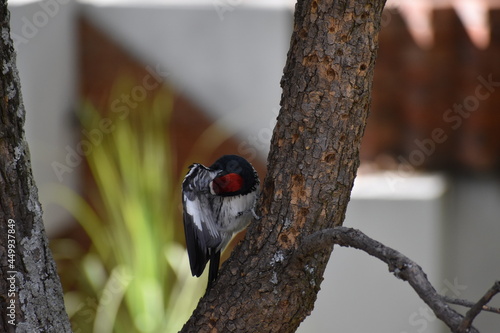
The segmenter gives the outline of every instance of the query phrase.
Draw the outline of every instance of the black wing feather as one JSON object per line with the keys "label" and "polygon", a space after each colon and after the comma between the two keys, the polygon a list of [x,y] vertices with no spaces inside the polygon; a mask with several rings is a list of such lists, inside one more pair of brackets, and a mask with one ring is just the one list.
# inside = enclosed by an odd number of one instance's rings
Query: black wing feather
{"label": "black wing feather", "polygon": [[188,253],[191,271],[193,276],[200,277],[203,272],[208,261],[209,260],[207,248],[203,246],[203,241],[199,239],[198,234],[198,229],[194,225],[192,221],[192,216],[188,214],[184,210],[184,228],[186,240],[186,245]]}
{"label": "black wing feather", "polygon": [[209,274],[208,279],[207,290],[211,287],[213,283],[216,279],[217,278],[220,260],[221,253],[220,250],[218,251],[213,251],[210,256]]}
{"label": "black wing feather", "polygon": [[183,218],[186,242],[192,275],[199,277],[203,272],[208,261],[212,259],[216,249],[220,244],[222,240],[216,224],[222,202],[220,198],[210,194],[209,183],[218,175],[218,171],[211,170],[199,164],[194,164],[191,169],[184,179],[182,192],[183,212]]}

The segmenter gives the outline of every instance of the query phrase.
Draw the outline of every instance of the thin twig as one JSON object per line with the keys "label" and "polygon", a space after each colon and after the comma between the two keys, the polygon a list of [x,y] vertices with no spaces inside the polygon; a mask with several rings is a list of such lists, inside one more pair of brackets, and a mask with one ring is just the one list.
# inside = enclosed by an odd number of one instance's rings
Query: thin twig
{"label": "thin twig", "polygon": [[[345,227],[337,227],[319,231],[305,237],[301,243],[300,252],[296,258],[300,259],[307,256],[312,253],[322,250],[327,246],[332,246],[336,244],[343,246],[357,248],[379,259],[384,262],[389,266],[389,270],[394,273],[397,277],[409,283],[423,301],[429,306],[439,319],[443,321],[453,332],[458,332],[460,326],[465,317],[450,307],[437,292],[428,280],[426,274],[419,265],[399,252],[367,236],[359,230]],[[471,325],[468,333],[478,333],[480,332]]]}
{"label": "thin twig", "polygon": [[[474,306],[476,303],[466,300],[462,299],[452,298],[451,297],[442,295],[443,300],[448,303],[461,306],[470,308]],[[491,312],[493,313],[500,314],[500,308],[492,307],[487,305],[483,305],[482,310],[483,311]]]}
{"label": "thin twig", "polygon": [[482,310],[483,306],[487,304],[496,294],[500,293],[500,281],[496,281],[494,285],[487,291],[479,301],[475,304],[471,308],[466,314],[463,320],[458,329],[458,333],[464,333],[469,332],[469,328],[471,327],[472,323],[475,318]]}

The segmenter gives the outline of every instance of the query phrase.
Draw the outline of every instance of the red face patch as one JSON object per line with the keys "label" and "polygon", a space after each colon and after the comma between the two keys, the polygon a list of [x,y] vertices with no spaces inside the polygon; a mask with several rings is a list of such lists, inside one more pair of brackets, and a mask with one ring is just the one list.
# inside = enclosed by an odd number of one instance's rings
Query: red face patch
{"label": "red face patch", "polygon": [[235,192],[241,189],[243,185],[243,178],[239,175],[235,173],[231,173],[214,179],[212,184],[215,194],[221,194],[226,193]]}

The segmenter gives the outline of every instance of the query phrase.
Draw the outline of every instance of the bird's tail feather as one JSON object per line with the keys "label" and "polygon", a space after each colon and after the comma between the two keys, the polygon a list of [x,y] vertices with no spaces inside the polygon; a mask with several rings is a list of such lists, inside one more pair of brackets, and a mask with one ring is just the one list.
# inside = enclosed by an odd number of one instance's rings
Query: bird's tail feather
{"label": "bird's tail feather", "polygon": [[220,250],[210,254],[210,259],[209,272],[207,290],[208,291],[211,287],[217,278],[220,260]]}

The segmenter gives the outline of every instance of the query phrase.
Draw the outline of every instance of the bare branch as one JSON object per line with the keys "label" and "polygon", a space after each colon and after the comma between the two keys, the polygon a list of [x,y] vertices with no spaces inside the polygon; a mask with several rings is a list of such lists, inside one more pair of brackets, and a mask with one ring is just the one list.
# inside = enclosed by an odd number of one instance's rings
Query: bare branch
{"label": "bare branch", "polygon": [[496,281],[494,285],[490,288],[478,302],[466,313],[465,317],[459,327],[458,330],[459,333],[464,333],[469,332],[469,328],[471,327],[472,323],[475,318],[482,310],[484,305],[486,305],[496,294],[500,293],[500,281]]}
{"label": "bare branch", "polygon": [[[467,300],[454,298],[448,296],[442,295],[443,300],[448,303],[465,307],[472,308],[476,303]],[[493,313],[500,314],[500,308],[492,307],[487,305],[483,305],[482,307],[482,311],[492,312]]]}
{"label": "bare branch", "polygon": [[[464,317],[449,306],[428,280],[426,274],[419,265],[399,252],[369,237],[360,231],[355,229],[344,227],[337,227],[319,231],[305,237],[301,245],[301,254],[298,258],[303,257],[332,245],[336,244],[347,247],[352,247],[363,251],[377,258],[386,263],[389,267],[389,271],[394,273],[395,276],[409,283],[423,301],[430,307],[437,317],[445,323],[450,328],[452,332],[460,332],[460,327],[464,321]],[[480,332],[469,324],[469,328],[468,333],[478,333]],[[479,310],[486,303],[481,303]],[[484,296],[489,296],[489,292]]]}

